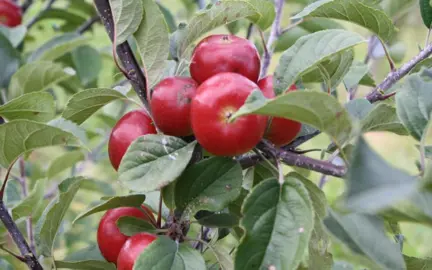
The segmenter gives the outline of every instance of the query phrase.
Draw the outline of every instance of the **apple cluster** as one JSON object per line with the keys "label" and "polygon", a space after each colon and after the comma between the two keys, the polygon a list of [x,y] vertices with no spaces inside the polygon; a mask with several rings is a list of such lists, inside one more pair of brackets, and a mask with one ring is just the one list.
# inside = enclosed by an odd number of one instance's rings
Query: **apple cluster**
{"label": "apple cluster", "polygon": [[[113,167],[117,170],[122,158],[130,144],[139,136],[157,133],[156,127],[166,135],[182,137],[194,135],[199,144],[209,153],[219,156],[234,156],[246,153],[254,148],[262,138],[266,138],[277,146],[282,146],[293,140],[301,129],[301,124],[291,120],[282,118],[257,115],[248,115],[239,117],[231,122],[230,117],[244,104],[248,96],[256,89],[260,89],[266,98],[274,98],[273,77],[269,76],[259,79],[261,65],[259,54],[253,43],[246,39],[231,35],[212,35],[203,39],[194,49],[190,66],[190,77],[175,76],[166,78],[159,82],[152,91],[150,103],[154,124],[148,114],[142,110],[136,110],[128,113],[121,118],[112,131],[109,142],[109,156]],[[286,91],[296,90],[295,84]]]}
{"label": "apple cluster", "polygon": [[13,1],[9,0],[0,0],[0,25],[4,25],[8,27],[14,27],[20,25],[22,21],[22,12],[20,7],[16,5]]}

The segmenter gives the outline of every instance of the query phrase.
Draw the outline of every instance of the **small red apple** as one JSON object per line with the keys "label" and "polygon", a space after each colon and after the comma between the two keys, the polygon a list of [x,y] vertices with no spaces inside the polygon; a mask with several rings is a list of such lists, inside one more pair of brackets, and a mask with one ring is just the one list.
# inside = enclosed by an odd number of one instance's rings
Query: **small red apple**
{"label": "small red apple", "polygon": [[111,262],[116,263],[120,251],[122,247],[129,237],[121,233],[117,226],[116,222],[120,217],[127,216],[135,217],[143,219],[153,224],[157,224],[156,223],[154,216],[151,210],[142,204],[141,209],[133,207],[121,207],[108,210],[104,215],[100,221],[97,232],[97,242],[102,255],[107,261]]}
{"label": "small red apple", "polygon": [[[269,128],[266,132],[264,136],[267,139],[277,146],[282,146],[287,144],[291,142],[297,135],[301,129],[301,123],[289,119],[277,117],[273,117]],[[275,96],[273,85],[273,76],[270,75],[262,79],[257,83],[266,98],[274,98]],[[293,91],[297,89],[294,83],[286,92]]]}
{"label": "small red apple", "polygon": [[199,44],[195,47],[191,61],[190,68],[190,73],[193,79],[200,84],[214,75],[224,72],[231,72],[238,73],[255,82],[258,80],[260,71],[260,59],[259,54],[253,43],[246,39],[238,37],[234,35],[212,35],[199,42]]}
{"label": "small red apple", "polygon": [[196,138],[203,148],[214,155],[223,156],[233,156],[245,153],[251,150],[262,138],[264,134],[268,117],[264,116],[254,115],[241,116],[231,123],[228,121],[231,115],[237,111],[245,102],[250,93],[255,89],[259,89],[257,85],[245,77],[236,73],[220,73],[207,80],[198,87],[196,95],[192,100],[191,117],[192,127]]}
{"label": "small red apple", "polygon": [[155,134],[157,133],[151,119],[145,111],[141,110],[134,110],[124,115],[117,123],[112,130],[110,136],[108,144],[108,150],[109,156],[111,163],[115,170],[117,170],[126,151],[132,142],[140,136],[148,134]]}
{"label": "small red apple", "polygon": [[173,136],[187,136],[192,134],[192,130],[190,120],[190,106],[191,100],[195,94],[198,85],[193,79],[185,77],[170,77],[163,80],[157,84],[153,91],[151,99],[151,105],[153,118],[157,127],[165,134]]}
{"label": "small red apple", "polygon": [[153,241],[157,239],[157,236],[147,233],[139,233],[129,238],[125,243],[122,248],[118,257],[117,264],[117,270],[132,270],[135,262],[144,249],[148,247]]}
{"label": "small red apple", "polygon": [[4,25],[10,27],[14,27],[20,25],[22,21],[22,15],[21,8],[13,2],[9,0],[0,0],[0,25]]}

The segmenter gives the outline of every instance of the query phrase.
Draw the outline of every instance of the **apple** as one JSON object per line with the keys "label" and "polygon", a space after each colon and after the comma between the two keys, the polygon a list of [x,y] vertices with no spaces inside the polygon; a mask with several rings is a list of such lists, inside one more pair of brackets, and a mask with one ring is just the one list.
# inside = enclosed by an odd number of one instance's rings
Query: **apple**
{"label": "apple", "polygon": [[192,128],[196,138],[203,148],[212,154],[219,156],[233,156],[245,153],[251,150],[262,138],[264,134],[268,117],[257,115],[252,115],[242,116],[238,118],[233,122],[229,122],[231,115],[237,111],[245,102],[250,93],[255,89],[259,89],[256,83],[239,74],[235,73],[225,72],[216,75],[207,80],[198,87],[196,95],[192,100],[191,115]]}
{"label": "apple", "polygon": [[232,72],[240,74],[254,82],[258,81],[260,70],[260,57],[258,52],[253,43],[246,39],[238,37],[234,35],[228,35],[212,35],[200,41],[194,50],[191,60],[190,69],[190,73],[193,79],[200,84],[214,75],[224,72]]}
{"label": "apple", "polygon": [[20,7],[13,2],[9,0],[0,0],[0,25],[4,25],[10,27],[14,27],[20,25],[22,21],[22,13]]}
{"label": "apple", "polygon": [[174,136],[187,136],[192,134],[192,130],[190,120],[190,110],[191,100],[195,94],[198,84],[193,79],[186,77],[170,77],[163,80],[156,85],[153,91],[151,99],[151,108],[154,120],[156,125],[164,134]]}
{"label": "apple", "polygon": [[[277,146],[282,146],[287,144],[291,142],[297,135],[301,129],[301,123],[289,119],[277,117],[273,117],[268,120],[271,121],[270,126],[267,130],[264,136],[267,139]],[[259,88],[262,90],[263,94],[266,98],[274,98],[275,96],[273,85],[273,76],[270,75],[260,80],[258,83]],[[294,83],[286,92],[293,91],[297,89]]]}
{"label": "apple", "polygon": [[117,270],[132,270],[135,262],[144,249],[148,247],[153,241],[157,239],[157,236],[147,233],[139,233],[129,238],[125,243],[122,248],[118,257],[117,264]]}
{"label": "apple", "polygon": [[126,151],[132,142],[139,137],[148,134],[155,134],[157,133],[154,125],[151,119],[145,111],[141,110],[134,110],[124,115],[116,124],[112,130],[110,136],[108,144],[108,151],[110,160],[112,165],[115,170],[117,170]]}
{"label": "apple", "polygon": [[116,222],[120,217],[127,216],[135,217],[143,219],[153,224],[157,224],[156,223],[154,216],[151,210],[142,204],[141,209],[133,207],[121,207],[108,210],[104,215],[100,221],[97,232],[97,242],[102,255],[107,261],[111,262],[116,263],[120,251],[122,247],[129,237],[121,233],[117,226]]}

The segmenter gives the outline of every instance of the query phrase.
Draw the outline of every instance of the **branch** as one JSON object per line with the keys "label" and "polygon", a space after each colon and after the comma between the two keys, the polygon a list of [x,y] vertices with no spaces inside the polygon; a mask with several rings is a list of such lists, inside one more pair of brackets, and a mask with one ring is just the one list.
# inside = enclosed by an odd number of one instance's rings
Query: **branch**
{"label": "branch", "polygon": [[44,270],[40,264],[34,254],[25,240],[24,237],[19,230],[17,226],[14,222],[4,204],[3,200],[0,200],[0,218],[6,228],[19,249],[26,264],[28,265],[29,269],[36,270]]}
{"label": "branch", "polygon": [[[148,102],[146,97],[147,85],[147,80],[144,73],[140,67],[136,58],[135,57],[131,48],[127,41],[126,41],[117,46],[117,52],[118,56],[121,61],[131,83],[135,91],[146,108],[150,112]],[[115,25],[113,20],[111,8],[108,0],[94,0],[95,5],[108,34],[112,42],[114,41],[114,29]]]}
{"label": "branch", "polygon": [[22,6],[21,8],[23,13],[25,13],[29,7],[33,4],[33,0],[27,0]]}
{"label": "branch", "polygon": [[[42,16],[44,13],[50,9],[56,0],[49,0],[43,9],[42,9],[26,24],[27,28],[28,29],[32,27]],[[27,2],[31,2],[33,1],[29,1]]]}
{"label": "branch", "polygon": [[99,16],[95,16],[89,19],[83,24],[79,27],[78,28],[76,31],[78,34],[82,34],[87,31],[92,27],[94,23],[99,22],[100,22],[100,18]]}

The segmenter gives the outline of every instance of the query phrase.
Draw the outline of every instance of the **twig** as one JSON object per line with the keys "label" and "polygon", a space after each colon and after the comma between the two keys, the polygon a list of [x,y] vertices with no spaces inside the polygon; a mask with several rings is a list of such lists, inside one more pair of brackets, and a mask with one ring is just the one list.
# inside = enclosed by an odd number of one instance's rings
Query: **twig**
{"label": "twig", "polygon": [[305,21],[304,18],[302,18],[300,19],[295,22],[291,24],[286,28],[281,31],[280,30],[280,35],[282,35],[292,29],[296,27],[300,24],[304,22]]}
{"label": "twig", "polygon": [[25,13],[29,7],[33,4],[33,0],[27,0],[22,6],[21,8],[23,13]]}
{"label": "twig", "polygon": [[49,0],[43,9],[42,9],[31,19],[29,21],[26,25],[27,29],[31,28],[42,16],[44,13],[50,9],[56,0]]}
{"label": "twig", "polygon": [[248,27],[246,36],[245,38],[249,40],[251,36],[253,31],[254,25],[253,23],[250,23]]}
{"label": "twig", "polygon": [[92,27],[94,23],[99,22],[100,22],[100,17],[98,16],[94,16],[86,21],[85,23],[78,27],[76,31],[78,34],[82,34],[87,31]]}
{"label": "twig", "polygon": [[14,165],[17,160],[16,158],[9,166],[7,170],[6,175],[5,175],[3,183],[0,190],[0,201],[2,201],[4,196],[4,193],[6,188],[7,182],[9,178],[10,173]]}
{"label": "twig", "polygon": [[[126,41],[117,46],[117,52],[118,56],[122,63],[122,64],[128,75],[128,79],[129,79],[135,91],[139,97],[146,109],[150,111],[146,95],[147,87],[147,80],[142,69],[140,67],[137,60],[134,55],[129,43]],[[102,21],[111,40],[114,41],[114,23],[111,8],[108,0],[94,0],[94,3],[97,9]]]}
{"label": "twig", "polygon": [[158,207],[157,224],[157,228],[161,228],[162,212],[162,205],[163,201],[162,192],[160,192],[159,204]]}
{"label": "twig", "polygon": [[383,46],[383,49],[385,53],[386,58],[388,61],[390,68],[391,71],[394,71],[395,69],[395,65],[390,55],[385,43],[380,39],[378,40],[380,41],[382,48]]}

